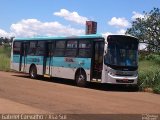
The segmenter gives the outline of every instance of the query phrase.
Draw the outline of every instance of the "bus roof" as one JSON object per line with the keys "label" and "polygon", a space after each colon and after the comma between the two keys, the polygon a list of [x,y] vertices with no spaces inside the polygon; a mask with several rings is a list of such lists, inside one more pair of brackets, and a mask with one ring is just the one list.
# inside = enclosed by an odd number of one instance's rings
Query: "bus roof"
{"label": "bus roof", "polygon": [[13,40],[23,40],[21,41],[26,40],[54,40],[52,39],[56,40],[67,39],[71,38],[69,39],[72,39],[85,38],[83,39],[92,38],[100,38],[104,37],[100,34],[89,34],[91,35],[86,35],[72,36],[48,36],[36,37],[32,37],[28,38],[30,37],[26,38],[28,37],[24,38],[16,38]]}

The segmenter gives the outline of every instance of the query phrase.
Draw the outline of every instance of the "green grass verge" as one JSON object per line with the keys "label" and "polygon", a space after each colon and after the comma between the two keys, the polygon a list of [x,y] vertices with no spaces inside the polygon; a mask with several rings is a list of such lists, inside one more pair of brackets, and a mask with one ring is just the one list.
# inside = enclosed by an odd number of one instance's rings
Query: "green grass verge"
{"label": "green grass verge", "polygon": [[10,48],[6,47],[0,47],[0,71],[10,71]]}
{"label": "green grass verge", "polygon": [[156,63],[158,62],[154,60],[143,60],[139,62],[139,78],[138,83],[140,90],[145,90],[146,88],[150,88],[154,91],[152,92],[159,93],[160,95],[160,64]]}

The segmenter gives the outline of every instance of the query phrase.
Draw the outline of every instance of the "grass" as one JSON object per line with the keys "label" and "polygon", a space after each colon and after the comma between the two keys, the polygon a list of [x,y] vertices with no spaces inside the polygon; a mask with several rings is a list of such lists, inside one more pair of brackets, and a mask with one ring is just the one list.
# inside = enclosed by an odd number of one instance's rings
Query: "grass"
{"label": "grass", "polygon": [[[138,83],[140,90],[142,90],[151,89],[153,92],[158,93],[160,94],[160,69],[159,58],[156,57],[155,59],[152,58],[151,60],[147,55],[146,59],[140,60],[139,65],[139,78]],[[151,56],[150,54],[149,56]]]}
{"label": "grass", "polygon": [[0,71],[10,71],[10,48],[8,47],[1,47],[0,45]]}

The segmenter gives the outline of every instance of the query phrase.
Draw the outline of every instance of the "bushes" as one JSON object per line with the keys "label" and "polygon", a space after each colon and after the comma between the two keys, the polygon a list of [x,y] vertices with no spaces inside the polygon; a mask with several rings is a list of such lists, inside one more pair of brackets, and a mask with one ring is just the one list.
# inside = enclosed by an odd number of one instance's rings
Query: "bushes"
{"label": "bushes", "polygon": [[10,58],[3,54],[0,54],[0,70],[3,71],[9,71],[10,69]]}
{"label": "bushes", "polygon": [[156,62],[158,64],[160,64],[160,55],[156,54],[149,54],[151,55],[147,55],[145,58],[145,60],[152,60]]}
{"label": "bushes", "polygon": [[160,93],[160,55],[156,54],[150,54],[146,56],[145,55],[145,59],[140,61],[139,68],[139,77],[138,84],[141,90],[143,90],[147,88],[152,88],[153,92],[158,93]]}
{"label": "bushes", "polygon": [[3,46],[5,47],[0,47],[0,70],[3,71],[9,71],[10,69],[10,50],[12,50],[8,47],[7,47]]}
{"label": "bushes", "polygon": [[2,46],[0,46],[0,54],[4,54],[8,57],[10,57],[11,53],[11,47],[6,45]]}
{"label": "bushes", "polygon": [[154,88],[158,86],[160,86],[160,70],[149,69],[151,70],[147,71],[140,71],[139,74],[139,79],[138,83],[141,89],[148,88]]}

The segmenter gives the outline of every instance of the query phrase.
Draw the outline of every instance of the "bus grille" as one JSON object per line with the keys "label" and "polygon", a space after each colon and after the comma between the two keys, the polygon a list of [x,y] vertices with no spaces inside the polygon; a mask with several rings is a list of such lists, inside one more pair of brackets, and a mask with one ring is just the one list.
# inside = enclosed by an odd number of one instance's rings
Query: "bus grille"
{"label": "bus grille", "polygon": [[119,76],[134,76],[135,74],[135,72],[131,71],[116,71],[116,75]]}
{"label": "bus grille", "polygon": [[119,83],[133,83],[135,81],[133,80],[123,80],[117,79],[116,82]]}

